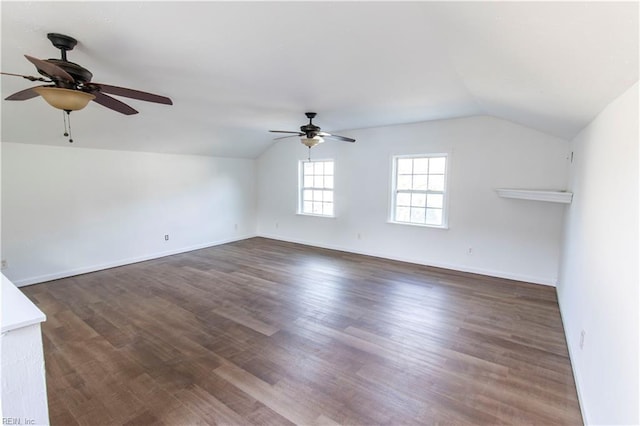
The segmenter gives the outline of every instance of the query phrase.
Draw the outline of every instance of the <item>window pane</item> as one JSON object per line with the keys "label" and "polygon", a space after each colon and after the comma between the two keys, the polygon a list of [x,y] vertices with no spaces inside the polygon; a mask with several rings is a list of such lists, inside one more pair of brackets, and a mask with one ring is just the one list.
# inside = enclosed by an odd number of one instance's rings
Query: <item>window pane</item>
{"label": "window pane", "polygon": [[313,214],[322,214],[323,208],[323,203],[314,201],[313,204]]}
{"label": "window pane", "polygon": [[411,196],[411,206],[416,207],[426,207],[426,194],[422,193],[413,193]]}
{"label": "window pane", "polygon": [[313,163],[309,162],[305,162],[304,164],[303,162],[304,175],[309,175],[313,174],[313,170],[314,168]]}
{"label": "window pane", "polygon": [[323,203],[323,213],[321,214],[328,215],[333,215],[333,204],[331,203]]}
{"label": "window pane", "polygon": [[309,175],[304,175],[303,180],[303,187],[312,187],[313,185],[313,176]]}
{"label": "window pane", "polygon": [[409,193],[397,193],[396,201],[396,205],[399,206],[410,206],[411,200],[411,194]]}
{"label": "window pane", "polygon": [[426,206],[428,207],[439,208],[443,208],[443,198],[444,198],[442,194],[429,194],[427,197],[427,202]]}
{"label": "window pane", "polygon": [[332,203],[333,201],[333,191],[329,191],[325,190],[324,192],[323,190],[323,201],[326,202]]}
{"label": "window pane", "polygon": [[427,190],[427,181],[428,175],[414,175],[413,178],[413,184],[412,189],[417,190]]}
{"label": "window pane", "polygon": [[326,161],[328,162],[324,162],[324,174],[327,175],[333,175],[334,171],[334,166],[333,161]]}
{"label": "window pane", "polygon": [[413,223],[425,223],[425,209],[423,208],[411,208],[411,216],[410,221]]}
{"label": "window pane", "polygon": [[314,176],[313,179],[313,187],[316,188],[323,188],[324,186],[324,182],[323,176]]}
{"label": "window pane", "polygon": [[306,188],[303,192],[303,200],[306,201],[310,201],[312,200],[312,196],[313,192],[312,190],[307,190]]}
{"label": "window pane", "polygon": [[434,191],[444,191],[444,175],[429,175],[429,182],[428,189]]}
{"label": "window pane", "polygon": [[326,176],[325,174],[324,181],[324,187],[332,189],[334,186],[334,180],[333,176]]}
{"label": "window pane", "polygon": [[412,185],[412,176],[410,175],[399,175],[397,181],[397,189],[402,190],[406,190],[411,189]]}
{"label": "window pane", "polygon": [[314,166],[314,174],[318,175],[322,175],[324,172],[324,162],[313,162]]}
{"label": "window pane", "polygon": [[313,200],[316,201],[322,201],[323,197],[322,198],[323,192],[324,191],[318,190],[314,190],[313,193]]}
{"label": "window pane", "polygon": [[445,157],[434,157],[429,159],[429,173],[438,174],[444,174],[445,172],[445,164],[446,160]]}
{"label": "window pane", "polygon": [[429,159],[427,158],[416,158],[415,160],[414,158],[413,169],[413,173],[416,174],[426,174],[428,173],[428,169]]}
{"label": "window pane", "polygon": [[442,223],[442,210],[440,209],[427,209],[426,216],[426,224],[437,225],[441,225]]}
{"label": "window pane", "polygon": [[395,220],[401,222],[409,222],[410,216],[410,208],[408,207],[397,207],[396,210],[396,215]]}
{"label": "window pane", "polygon": [[312,202],[310,201],[305,201],[303,204],[303,213],[312,213],[313,209],[312,208]]}
{"label": "window pane", "polygon": [[398,161],[397,166],[397,173],[400,174],[411,174],[412,172],[412,166],[413,160],[411,159],[404,159],[400,158],[396,161]]}

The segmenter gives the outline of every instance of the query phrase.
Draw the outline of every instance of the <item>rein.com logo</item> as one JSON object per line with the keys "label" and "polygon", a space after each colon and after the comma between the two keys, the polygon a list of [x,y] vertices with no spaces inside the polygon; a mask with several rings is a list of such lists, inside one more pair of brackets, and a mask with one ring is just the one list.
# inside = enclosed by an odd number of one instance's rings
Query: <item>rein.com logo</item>
{"label": "rein.com logo", "polygon": [[2,425],[35,425],[35,420],[33,419],[14,417],[3,417],[2,420]]}

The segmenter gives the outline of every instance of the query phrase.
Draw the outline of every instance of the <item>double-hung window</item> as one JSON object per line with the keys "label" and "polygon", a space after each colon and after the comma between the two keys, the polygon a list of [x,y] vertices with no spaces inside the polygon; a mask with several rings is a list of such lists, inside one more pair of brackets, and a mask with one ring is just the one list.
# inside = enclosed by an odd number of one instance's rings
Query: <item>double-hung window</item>
{"label": "double-hung window", "polygon": [[430,154],[426,155],[406,156],[393,156],[393,187],[391,213],[391,222],[440,227],[446,227],[446,198],[447,154]]}
{"label": "double-hung window", "polygon": [[300,162],[299,193],[299,206],[298,210],[300,214],[304,214],[334,217],[334,164],[333,160],[309,160]]}

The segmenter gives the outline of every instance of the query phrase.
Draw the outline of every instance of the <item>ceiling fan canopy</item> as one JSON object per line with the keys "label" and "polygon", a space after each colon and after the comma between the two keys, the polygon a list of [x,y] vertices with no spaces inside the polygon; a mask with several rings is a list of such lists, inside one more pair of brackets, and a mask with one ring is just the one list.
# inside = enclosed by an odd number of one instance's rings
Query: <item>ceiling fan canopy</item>
{"label": "ceiling fan canopy", "polygon": [[293,137],[301,137],[301,143],[309,148],[311,148],[321,143],[323,143],[325,138],[333,139],[348,142],[355,142],[355,139],[343,136],[335,135],[327,132],[323,132],[319,126],[316,125],[311,121],[318,115],[314,112],[306,112],[305,115],[309,119],[309,123],[305,124],[300,127],[300,131],[270,130],[269,131],[273,133],[284,133],[290,135],[276,138],[273,140],[276,140]]}
{"label": "ceiling fan canopy", "polygon": [[22,77],[31,81],[41,81],[49,84],[32,87],[15,93],[4,99],[9,100],[22,101],[41,96],[54,107],[68,112],[83,109],[91,100],[103,106],[126,115],[136,114],[138,111],[126,104],[108,95],[108,94],[130,98],[144,101],[169,105],[173,104],[171,98],[133,89],[92,82],[93,74],[87,69],[67,59],[67,52],[73,50],[77,43],[76,39],[66,35],[55,33],[50,33],[46,36],[61,53],[61,59],[39,59],[25,54],[26,59],[31,62],[42,77],[36,77],[2,72],[1,74]]}

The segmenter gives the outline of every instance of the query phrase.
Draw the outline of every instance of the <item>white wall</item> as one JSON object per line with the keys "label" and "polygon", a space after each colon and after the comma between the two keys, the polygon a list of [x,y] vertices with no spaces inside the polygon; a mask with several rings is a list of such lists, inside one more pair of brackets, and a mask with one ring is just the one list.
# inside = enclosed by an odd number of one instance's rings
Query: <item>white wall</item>
{"label": "white wall", "polygon": [[[18,286],[133,262],[252,236],[255,232],[255,160],[85,149],[74,146],[52,147],[11,143],[2,143],[2,259],[8,261],[8,267],[2,271]],[[169,234],[169,241],[165,241],[164,234]]]}
{"label": "white wall", "polygon": [[[585,422],[589,424],[640,424],[639,340],[638,207],[639,184],[638,163],[638,83],[612,103],[570,143],[575,156],[571,169],[570,189],[574,192],[573,202],[567,213],[561,277],[557,291]],[[585,331],[583,348],[580,348],[580,334]]]}
{"label": "white wall", "polygon": [[[559,204],[499,198],[494,190],[500,187],[562,189],[566,186],[568,142],[504,120],[483,116],[367,129],[339,133],[357,138],[355,145],[331,140],[312,149],[312,159],[331,158],[335,159],[336,201],[336,218],[322,218],[296,215],[298,161],[307,158],[307,149],[295,138],[279,141],[258,159],[258,235],[448,268],[553,285],[557,282],[564,210],[565,206]],[[388,223],[392,154],[450,153],[449,229],[436,229]],[[470,246],[474,254],[467,254]]]}

